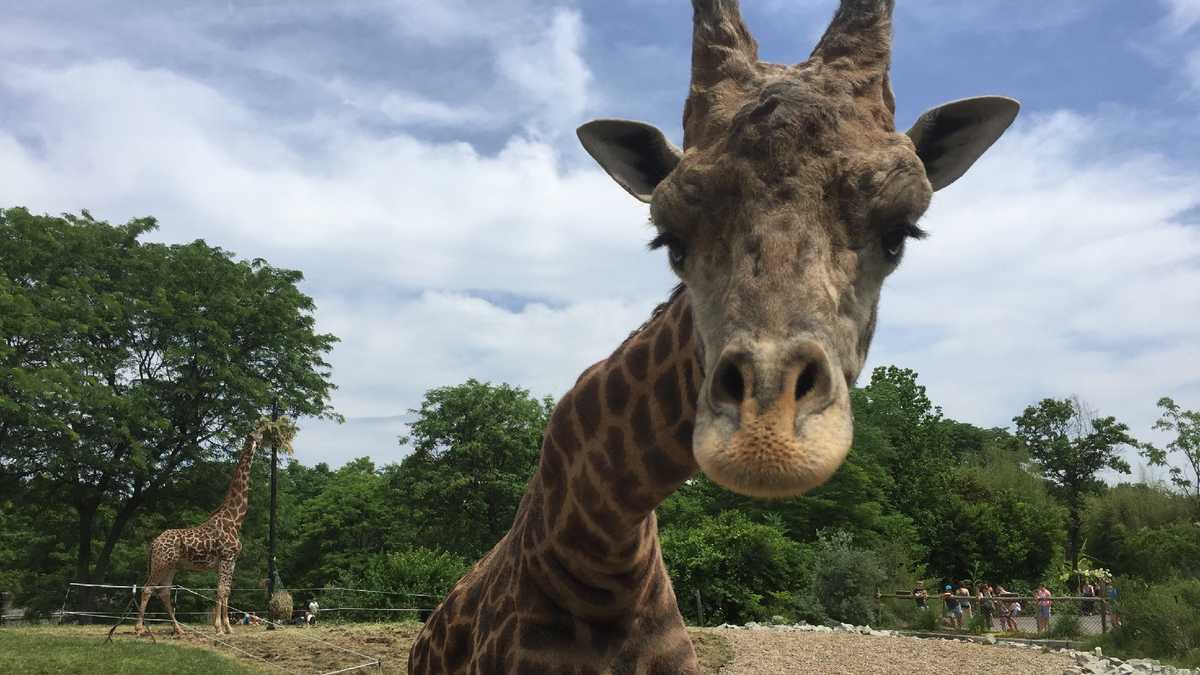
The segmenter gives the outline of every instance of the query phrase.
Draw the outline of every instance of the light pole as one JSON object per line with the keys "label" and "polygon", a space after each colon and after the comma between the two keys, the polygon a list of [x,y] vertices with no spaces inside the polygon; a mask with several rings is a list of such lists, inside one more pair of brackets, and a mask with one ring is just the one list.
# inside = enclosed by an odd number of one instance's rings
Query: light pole
{"label": "light pole", "polygon": [[[270,481],[269,530],[268,539],[268,567],[267,590],[268,596],[267,601],[269,607],[275,591],[275,579],[277,574],[275,550],[277,476],[277,438],[272,433],[271,454]],[[278,398],[276,398],[272,411],[272,424],[278,423],[279,409]],[[274,623],[268,621],[267,630],[274,630]]]}

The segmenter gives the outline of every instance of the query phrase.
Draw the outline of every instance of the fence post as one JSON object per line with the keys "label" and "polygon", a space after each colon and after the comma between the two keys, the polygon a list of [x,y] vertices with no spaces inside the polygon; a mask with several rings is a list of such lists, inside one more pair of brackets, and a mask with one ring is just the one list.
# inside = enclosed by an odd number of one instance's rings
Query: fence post
{"label": "fence post", "polygon": [[699,623],[701,626],[705,626],[704,612],[700,590],[695,588],[695,596]]}
{"label": "fence post", "polygon": [[1102,634],[1106,633],[1108,628],[1107,623],[1108,607],[1108,603],[1107,598],[1101,599],[1101,614]]}

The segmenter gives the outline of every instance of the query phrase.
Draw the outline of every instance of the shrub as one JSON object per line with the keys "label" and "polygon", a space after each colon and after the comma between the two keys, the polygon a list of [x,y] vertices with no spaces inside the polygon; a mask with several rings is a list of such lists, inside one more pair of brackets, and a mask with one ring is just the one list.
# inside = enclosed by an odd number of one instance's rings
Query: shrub
{"label": "shrub", "polygon": [[817,544],[814,565],[814,590],[826,613],[833,619],[858,625],[879,622],[875,610],[875,593],[879,585],[886,577],[878,558],[872,550],[857,548],[853,545],[852,534],[839,530],[831,533],[821,533]]}
{"label": "shrub", "polygon": [[933,609],[918,610],[911,625],[914,630],[927,631],[936,631],[940,629],[941,623],[939,615]]}
{"label": "shrub", "polygon": [[706,517],[692,527],[662,531],[663,557],[670,572],[680,609],[689,621],[699,621],[694,594],[699,590],[703,602],[705,624],[714,625],[725,622],[736,623],[767,619],[776,613],[795,621],[800,610],[810,606],[801,594],[807,587],[808,567],[803,547],[786,536],[781,525],[775,522],[755,523],[741,511],[725,511],[714,517]]}
{"label": "shrub", "polygon": [[1124,654],[1176,660],[1191,666],[1200,665],[1200,610],[1200,579],[1188,579],[1150,585],[1124,580],[1117,582],[1121,592],[1116,603],[1116,610],[1120,617],[1120,625],[1110,633],[1107,642]]}
{"label": "shrub", "polygon": [[1066,639],[1077,638],[1082,634],[1081,621],[1077,608],[1070,606],[1055,607],[1054,617],[1049,630],[1049,637],[1059,639]]}
{"label": "shrub", "polygon": [[972,634],[981,635],[987,632],[987,622],[985,617],[982,612],[974,612],[966,625],[967,631]]}

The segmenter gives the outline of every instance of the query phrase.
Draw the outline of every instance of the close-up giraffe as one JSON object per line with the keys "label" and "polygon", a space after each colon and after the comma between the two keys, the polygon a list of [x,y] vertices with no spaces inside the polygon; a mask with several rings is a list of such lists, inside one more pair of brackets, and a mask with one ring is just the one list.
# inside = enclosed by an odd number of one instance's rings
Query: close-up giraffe
{"label": "close-up giraffe", "polygon": [[237,558],[241,551],[240,530],[247,513],[253,456],[262,439],[261,431],[257,429],[246,436],[237,464],[226,494],[220,505],[205,522],[195,527],[166,530],[153,539],[149,547],[147,579],[143,587],[138,609],[138,620],[134,630],[139,635],[145,633],[144,616],[151,594],[157,594],[166,609],[176,635],[181,635],[183,631],[176,619],[171,600],[173,577],[178,570],[201,571],[216,571],[218,575],[217,603],[213,615],[213,625],[218,633],[232,633],[228,616],[228,600]]}
{"label": "close-up giraffe", "polygon": [[793,497],[821,484],[840,466],[852,442],[849,391],[865,364],[884,279],[898,267],[907,239],[923,236],[917,224],[935,192],[958,179],[1013,122],[1019,105],[1009,98],[987,97],[953,102],[923,114],[907,133],[896,132],[890,74],[893,0],[844,0],[809,59],[792,66],[761,62],[736,0],[695,0],[691,83],[684,110],[682,151],[649,124],[601,119],[579,128],[584,149],[630,194],[648,205],[657,234],[651,246],[664,248],[681,283],[668,300],[607,359],[589,368],[557,405],[545,435],[539,466],[528,486],[511,529],[457,584],[426,623],[410,653],[410,673],[695,673],[698,665],[662,560],[654,508],[698,470],[735,493],[761,497]]}

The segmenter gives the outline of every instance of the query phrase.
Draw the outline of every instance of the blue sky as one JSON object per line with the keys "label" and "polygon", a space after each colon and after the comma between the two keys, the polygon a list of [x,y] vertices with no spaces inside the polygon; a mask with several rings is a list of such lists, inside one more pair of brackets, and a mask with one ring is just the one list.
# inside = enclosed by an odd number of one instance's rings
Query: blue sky
{"label": "blue sky", "polygon": [[[403,417],[427,388],[478,378],[509,382],[557,397],[643,319],[674,283],[661,254],[646,251],[646,208],[627,197],[577,148],[573,128],[593,117],[628,117],[654,122],[677,141],[689,57],[690,6],[681,0],[574,2],[554,0],[160,3],[114,0],[101,4],[0,1],[0,202],[52,213],[84,209],[113,222],[154,214],[163,226],[153,237],[167,242],[198,239],[304,271],[322,329],[343,337],[332,359],[344,426],[307,422],[297,444],[301,460],[336,464],[364,454],[381,463],[399,459]],[[1025,104],[1018,124],[966,177],[939,195],[923,224],[934,236],[914,247],[885,290],[870,366],[892,363],[914,368],[949,415],[978,424],[1003,425],[1038,397],[1079,394],[1101,413],[1116,415],[1148,439],[1158,396],[1171,395],[1186,407],[1200,408],[1200,51],[1200,0],[974,0],[897,0],[893,75],[900,127],[939,102],[985,93],[1013,95]],[[743,0],[744,12],[767,60],[802,61],[832,15],[835,0]]]}

